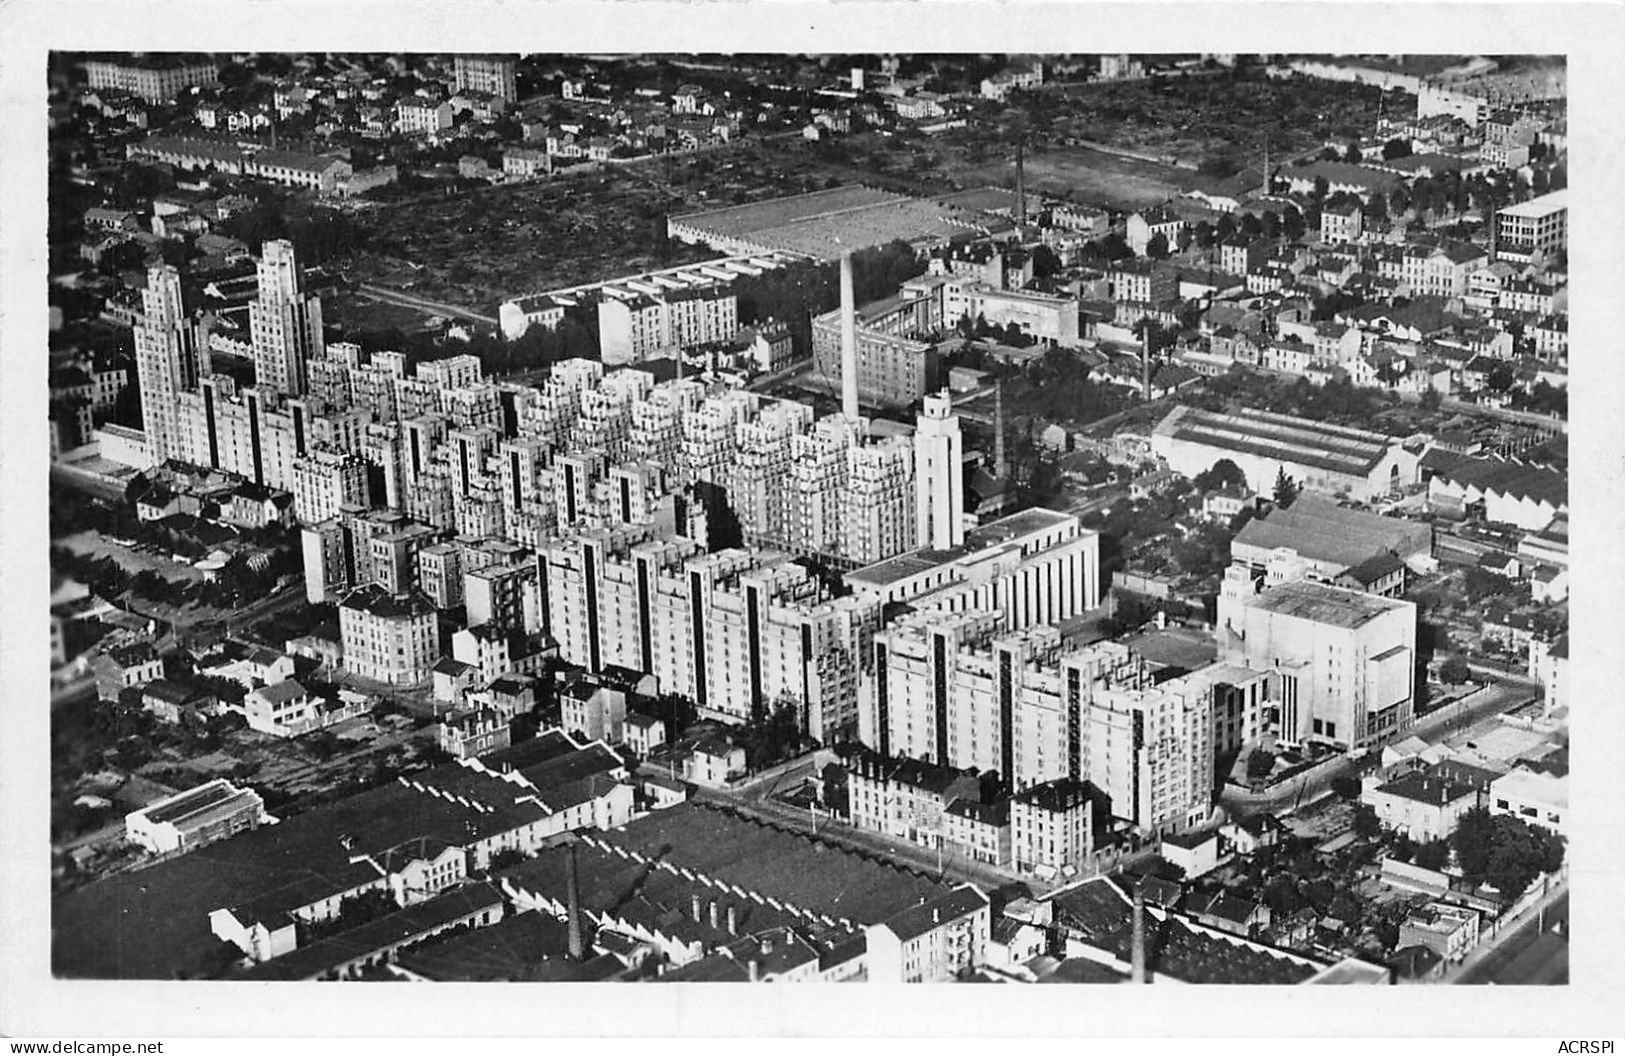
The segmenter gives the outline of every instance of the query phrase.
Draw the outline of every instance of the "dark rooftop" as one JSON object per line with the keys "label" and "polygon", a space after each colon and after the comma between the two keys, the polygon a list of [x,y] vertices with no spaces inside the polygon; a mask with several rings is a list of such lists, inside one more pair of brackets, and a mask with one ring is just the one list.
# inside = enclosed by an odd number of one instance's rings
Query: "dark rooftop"
{"label": "dark rooftop", "polygon": [[878,922],[947,889],[938,881],[880,858],[849,851],[798,833],[750,820],[724,810],[691,801],[656,812],[602,836],[605,842],[650,856],[664,855],[662,860],[838,919],[845,918],[861,924]]}
{"label": "dark rooftop", "polygon": [[568,954],[568,929],[566,923],[541,912],[510,913],[494,925],[433,940],[403,952],[396,960],[401,967],[436,981],[484,982],[521,980],[542,961]]}

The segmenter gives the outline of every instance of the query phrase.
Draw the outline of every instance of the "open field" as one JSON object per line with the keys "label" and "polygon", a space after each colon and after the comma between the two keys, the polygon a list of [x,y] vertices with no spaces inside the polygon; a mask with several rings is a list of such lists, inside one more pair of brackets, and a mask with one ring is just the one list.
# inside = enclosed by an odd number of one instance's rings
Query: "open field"
{"label": "open field", "polygon": [[[1118,156],[1083,147],[1070,147],[1027,153],[1024,160],[1026,187],[1031,191],[1102,206],[1129,207],[1158,203],[1197,184],[1201,178],[1190,170]],[[955,180],[967,187],[1013,185],[1015,181],[1014,165],[1003,159],[991,162],[952,161],[947,169]]]}

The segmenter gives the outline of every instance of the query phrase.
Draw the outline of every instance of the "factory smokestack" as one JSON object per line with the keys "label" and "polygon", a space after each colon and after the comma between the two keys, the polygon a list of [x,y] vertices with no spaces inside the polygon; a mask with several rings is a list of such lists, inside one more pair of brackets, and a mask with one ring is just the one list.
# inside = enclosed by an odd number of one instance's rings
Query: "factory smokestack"
{"label": "factory smokestack", "polygon": [[1005,444],[1005,424],[1002,399],[1002,380],[995,381],[994,438],[994,478],[1000,480],[1006,479],[1008,471]]}
{"label": "factory smokestack", "polygon": [[1148,319],[1145,329],[1142,333],[1142,399],[1146,402],[1151,401],[1150,378],[1151,344],[1151,333],[1150,326],[1154,325]]}
{"label": "factory smokestack", "polygon": [[841,330],[841,354],[842,412],[854,425],[859,419],[859,397],[858,393],[856,320],[852,264],[850,250],[843,249],[840,262]]}
{"label": "factory smokestack", "polygon": [[1026,202],[1024,188],[1024,141],[1018,138],[1017,149],[1016,171],[1017,191],[1017,209],[1018,225],[1024,229],[1027,221]]}
{"label": "factory smokestack", "polygon": [[1131,983],[1142,984],[1146,983],[1145,928],[1145,908],[1143,888],[1143,880],[1136,879],[1134,889],[1131,964]]}
{"label": "factory smokestack", "polygon": [[569,956],[574,960],[582,960],[584,953],[584,942],[581,924],[577,854],[576,842],[572,840],[567,846],[566,876],[567,894],[568,932]]}

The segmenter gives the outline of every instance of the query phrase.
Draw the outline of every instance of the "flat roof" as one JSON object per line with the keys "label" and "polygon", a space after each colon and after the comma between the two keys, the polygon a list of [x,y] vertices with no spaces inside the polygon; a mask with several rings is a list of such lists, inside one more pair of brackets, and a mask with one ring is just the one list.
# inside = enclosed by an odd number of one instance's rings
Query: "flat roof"
{"label": "flat roof", "polygon": [[1012,514],[989,523],[967,530],[962,546],[946,550],[923,549],[900,555],[857,569],[847,574],[847,581],[885,586],[1006,544],[1016,539],[1069,522],[1077,522],[1074,515],[1037,507]]}
{"label": "flat roof", "polygon": [[669,218],[671,223],[689,226],[708,236],[741,240],[766,250],[791,252],[826,260],[838,259],[843,250],[855,250],[901,240],[912,243],[927,240],[945,241],[974,232],[968,214],[941,204],[858,185],[847,186]]}
{"label": "flat roof", "polygon": [[1250,600],[1249,604],[1255,608],[1313,622],[1346,628],[1358,627],[1381,615],[1404,607],[1407,603],[1370,594],[1311,582],[1288,582],[1269,588]]}
{"label": "flat roof", "polygon": [[1505,216],[1539,218],[1567,208],[1567,187],[1529,200],[1502,208],[1499,213]]}
{"label": "flat roof", "polygon": [[1190,672],[1205,670],[1217,656],[1217,644],[1213,635],[1181,628],[1169,628],[1144,633],[1123,640],[1123,644],[1150,663],[1177,668]]}

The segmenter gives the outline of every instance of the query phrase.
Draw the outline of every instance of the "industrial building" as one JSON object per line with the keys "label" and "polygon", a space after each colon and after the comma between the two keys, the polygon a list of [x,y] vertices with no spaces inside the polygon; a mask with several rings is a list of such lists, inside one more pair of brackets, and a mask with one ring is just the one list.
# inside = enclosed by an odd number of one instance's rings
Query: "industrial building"
{"label": "industrial building", "polygon": [[1418,481],[1418,464],[1432,443],[1425,436],[1402,438],[1301,418],[1248,409],[1223,414],[1181,404],[1168,413],[1152,432],[1152,451],[1178,473],[1193,478],[1223,459],[1232,461],[1246,474],[1248,488],[1258,494],[1271,494],[1282,471],[1304,490],[1369,502]]}
{"label": "industrial building", "polygon": [[1530,263],[1538,256],[1543,257],[1567,247],[1567,189],[1561,189],[1526,201],[1507,206],[1497,211],[1494,218],[1494,245],[1496,259],[1519,263]]}
{"label": "industrial building", "polygon": [[1278,508],[1248,521],[1231,541],[1231,562],[1244,564],[1256,572],[1264,572],[1273,560],[1285,554],[1301,561],[1304,574],[1327,582],[1379,555],[1390,555],[1405,563],[1425,564],[1432,553],[1432,526],[1426,522],[1394,518],[1345,507],[1318,496],[1306,494],[1295,500],[1289,508]]}
{"label": "industrial building", "polygon": [[921,199],[857,185],[846,186],[697,213],[672,216],[667,221],[668,236],[687,243],[708,245],[728,254],[790,253],[826,261],[836,260],[844,253],[901,240],[921,251],[990,232],[986,218]]}

